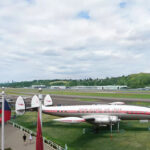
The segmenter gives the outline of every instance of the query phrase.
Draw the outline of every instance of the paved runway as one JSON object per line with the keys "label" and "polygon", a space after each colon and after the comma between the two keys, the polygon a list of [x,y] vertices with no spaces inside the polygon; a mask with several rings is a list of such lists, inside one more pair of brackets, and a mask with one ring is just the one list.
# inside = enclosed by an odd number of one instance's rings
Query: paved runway
{"label": "paved runway", "polygon": [[[150,102],[150,99],[143,99],[127,98],[113,98],[107,97],[91,96],[85,96],[69,95],[63,95],[51,94],[51,95],[54,105],[60,105],[58,104],[65,105],[82,105],[95,104],[108,103],[120,101],[123,102]],[[7,95],[7,98],[13,101],[11,102],[14,103],[14,105],[16,100],[18,96],[19,95]],[[23,96],[25,99],[25,103],[29,105],[27,106],[30,106],[32,96]],[[90,101],[83,100],[85,99],[91,99],[91,101],[89,100]]]}

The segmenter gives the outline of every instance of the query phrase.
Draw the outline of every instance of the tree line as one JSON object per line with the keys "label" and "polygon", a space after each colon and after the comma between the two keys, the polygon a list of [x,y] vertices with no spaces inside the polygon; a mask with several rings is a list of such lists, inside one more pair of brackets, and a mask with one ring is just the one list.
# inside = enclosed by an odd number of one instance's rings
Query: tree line
{"label": "tree line", "polygon": [[97,79],[88,78],[86,79],[81,79],[77,80],[73,79],[60,80],[62,79],[48,80],[41,80],[25,81],[19,82],[5,83],[1,83],[0,86],[9,87],[17,88],[26,87],[30,87],[33,85],[37,85],[54,86],[89,86],[97,86],[114,85],[126,85],[130,88],[143,88],[147,86],[150,86],[150,73],[141,73],[137,74],[132,74],[127,76],[115,77],[108,77],[104,79],[97,78]]}

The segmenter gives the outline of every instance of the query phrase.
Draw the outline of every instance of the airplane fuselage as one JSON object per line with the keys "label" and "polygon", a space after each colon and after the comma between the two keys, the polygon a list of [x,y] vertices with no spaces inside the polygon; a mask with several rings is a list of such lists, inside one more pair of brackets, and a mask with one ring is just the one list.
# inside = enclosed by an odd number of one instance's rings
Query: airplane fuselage
{"label": "airplane fuselage", "polygon": [[77,105],[73,106],[49,106],[51,107],[42,106],[42,109],[43,113],[49,114],[57,116],[70,117],[81,117],[91,115],[95,116],[98,115],[116,116],[120,119],[125,120],[146,120],[150,119],[150,108],[146,107],[139,106],[125,105]]}

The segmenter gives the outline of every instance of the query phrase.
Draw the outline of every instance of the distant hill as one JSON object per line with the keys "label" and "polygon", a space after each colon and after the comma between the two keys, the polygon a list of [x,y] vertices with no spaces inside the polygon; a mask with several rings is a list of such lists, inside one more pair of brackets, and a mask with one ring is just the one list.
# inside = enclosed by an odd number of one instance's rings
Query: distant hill
{"label": "distant hill", "polygon": [[127,85],[132,88],[142,88],[146,86],[150,86],[150,73],[141,73],[137,74],[133,74],[128,76],[127,79]]}
{"label": "distant hill", "polygon": [[52,86],[61,86],[65,85],[65,86],[69,84],[69,81],[65,81],[61,80],[62,81],[53,81],[49,83],[51,87]]}
{"label": "distant hill", "polygon": [[147,86],[150,86],[150,73],[141,73],[137,74],[132,74],[127,76],[115,77],[108,78],[108,77],[104,79],[96,78],[98,79],[87,78],[89,79],[72,80],[73,79],[66,80],[62,80],[58,79],[54,80],[42,80],[24,81],[20,82],[6,83],[1,83],[0,86],[11,87],[29,87],[33,85],[39,85],[54,86],[58,85],[65,86],[96,86],[113,85],[126,85],[130,88],[143,88]]}

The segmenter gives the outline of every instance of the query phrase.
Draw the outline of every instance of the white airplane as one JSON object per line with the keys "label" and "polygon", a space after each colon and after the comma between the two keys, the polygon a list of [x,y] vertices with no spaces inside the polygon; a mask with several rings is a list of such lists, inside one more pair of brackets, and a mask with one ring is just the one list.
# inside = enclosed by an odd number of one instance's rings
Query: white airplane
{"label": "white airplane", "polygon": [[[45,99],[44,100],[44,105],[42,105],[42,111],[43,113],[62,117],[64,118],[54,119],[54,121],[70,123],[75,123],[86,122],[97,125],[98,126],[110,125],[111,132],[112,134],[112,125],[117,124],[118,124],[118,132],[119,130],[119,122],[122,120],[149,120],[150,118],[150,108],[141,106],[127,105],[126,105],[122,102],[115,102],[107,104],[89,105],[82,105],[62,106],[52,106],[53,103],[51,98],[50,95],[46,95]],[[16,113],[22,115],[25,111],[26,110],[23,98],[19,96],[16,102]],[[31,103],[31,107],[26,109],[34,109],[39,107],[39,100],[37,96],[35,94],[32,99]]]}

